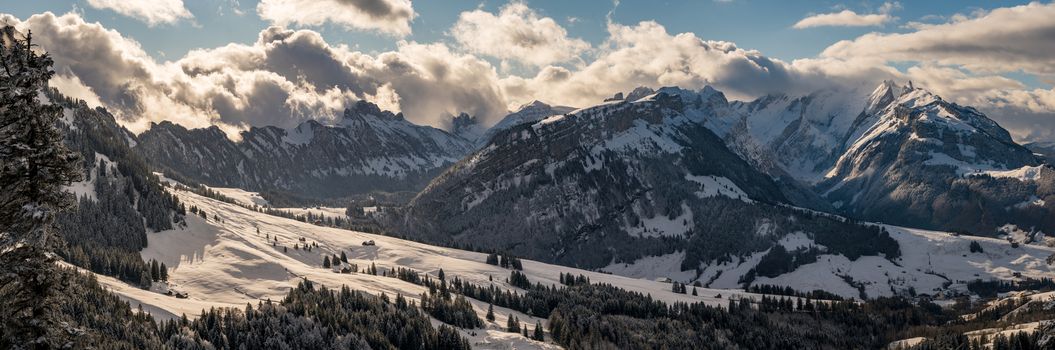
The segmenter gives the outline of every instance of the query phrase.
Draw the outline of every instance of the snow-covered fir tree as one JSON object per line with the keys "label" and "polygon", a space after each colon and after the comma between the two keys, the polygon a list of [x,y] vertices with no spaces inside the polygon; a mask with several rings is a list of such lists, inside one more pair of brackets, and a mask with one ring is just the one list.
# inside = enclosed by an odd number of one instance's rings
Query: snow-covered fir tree
{"label": "snow-covered fir tree", "polygon": [[62,144],[62,134],[55,126],[62,110],[58,107],[42,103],[40,94],[53,74],[51,58],[47,54],[37,52],[32,45],[31,32],[24,37],[11,26],[0,29],[0,152],[0,308],[1,348],[48,348],[66,346],[64,338],[69,332],[62,330],[56,318],[56,304],[52,301],[61,286],[55,274],[54,256],[51,251],[55,213],[73,203],[71,197],[62,187],[80,179],[81,174],[77,165],[77,156]]}

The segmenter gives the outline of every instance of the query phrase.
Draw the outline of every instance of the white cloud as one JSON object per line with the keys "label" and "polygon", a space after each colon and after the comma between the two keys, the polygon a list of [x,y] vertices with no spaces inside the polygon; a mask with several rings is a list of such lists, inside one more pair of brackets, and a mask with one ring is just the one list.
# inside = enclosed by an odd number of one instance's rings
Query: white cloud
{"label": "white cloud", "polygon": [[[728,42],[704,40],[691,33],[669,33],[662,25],[648,20],[634,25],[608,24],[608,38],[574,64],[541,64],[535,76],[511,76],[470,52],[455,50],[442,43],[399,42],[395,51],[364,54],[345,45],[328,44],[318,32],[271,27],[260,32],[257,42],[195,50],[174,61],[159,63],[144,52],[137,42],[95,23],[87,23],[76,14],[57,16],[47,13],[21,21],[9,15],[0,15],[1,20],[32,29],[40,46],[51,50],[58,74],[52,84],[68,94],[105,105],[134,130],[143,130],[151,121],[170,120],[191,128],[218,124],[226,130],[265,125],[291,126],[308,119],[331,122],[345,106],[364,98],[394,111],[402,111],[409,121],[443,127],[449,123],[449,116],[464,112],[479,116],[487,123],[493,123],[512,107],[536,99],[556,104],[579,106],[593,105],[616,92],[627,92],[639,86],[679,86],[695,90],[709,84],[735,99],[751,99],[768,93],[805,94],[824,88],[873,86],[883,79],[910,80],[952,101],[977,107],[1009,129],[1019,141],[1055,136],[1055,90],[1030,89],[1017,80],[934,59],[915,59],[922,63],[900,71],[889,64],[891,57],[878,53],[867,55],[830,55],[785,62]],[[956,23],[978,21],[978,17],[960,20]]]}
{"label": "white cloud", "polygon": [[327,23],[338,25],[347,29],[374,30],[397,36],[405,36],[411,33],[410,23],[416,16],[410,0],[262,0],[257,7],[257,12],[260,17],[276,25],[285,27],[293,25],[304,26],[320,26]]}
{"label": "white cloud", "polygon": [[502,82],[511,106],[537,99],[564,105],[583,106],[594,104],[616,92],[631,90],[639,86],[659,87],[676,85],[686,88],[701,88],[705,85],[712,85],[735,97],[751,97],[772,92],[789,91],[808,79],[784,62],[766,57],[757,51],[741,49],[731,42],[702,40],[693,33],[669,34],[663,26],[655,22],[648,21],[632,26],[608,24],[609,39],[600,47],[596,59],[582,67],[572,70],[564,67],[550,66],[542,68],[536,76],[528,78],[512,76],[504,78]]}
{"label": "white cloud", "polygon": [[87,0],[89,6],[98,9],[108,9],[123,15],[137,19],[146,23],[151,26],[162,24],[171,24],[183,19],[189,19],[194,17],[186,8],[182,0]]}
{"label": "white cloud", "polygon": [[827,26],[858,27],[879,26],[898,19],[890,14],[891,12],[902,8],[899,2],[894,2],[886,2],[878,8],[878,12],[874,14],[859,14],[851,10],[845,9],[839,12],[812,15],[804,18],[792,26],[793,28],[800,29]]}
{"label": "white cloud", "polygon": [[85,101],[90,106],[99,106],[103,104],[100,99],[91,88],[85,85],[81,81],[76,75],[68,74],[55,74],[49,82],[50,86],[61,91],[67,96]]}
{"label": "white cloud", "polygon": [[825,26],[845,26],[852,27],[879,26],[890,21],[894,18],[886,13],[876,14],[858,14],[850,9],[834,13],[818,14],[804,18],[793,25],[793,28],[800,29]]}
{"label": "white cloud", "polygon": [[1027,5],[997,9],[977,14],[972,19],[955,16],[949,23],[930,25],[916,25],[917,30],[912,32],[887,34],[877,33],[867,34],[852,40],[841,41],[824,50],[821,56],[842,58],[853,57],[866,57],[879,58],[889,61],[904,61],[927,62],[946,66],[951,65],[961,66],[971,71],[987,73],[1019,71],[1043,75],[1055,75],[1055,20],[1055,4],[1032,3]]}
{"label": "white cloud", "polygon": [[369,99],[405,113],[409,121],[443,127],[449,115],[467,112],[492,122],[506,113],[504,98],[495,69],[485,61],[470,55],[454,53],[443,44],[400,43],[399,50],[372,55],[354,51],[343,45],[330,45],[316,32],[309,30],[290,30],[274,27],[263,30],[254,44],[230,44],[219,48],[194,50],[178,61],[159,63],[144,52],[138,43],[96,23],[88,23],[76,14],[57,15],[47,13],[33,16],[23,22],[9,15],[0,16],[22,30],[32,29],[36,43],[52,54],[59,77],[52,84],[65,93],[102,104],[120,117],[122,123],[134,131],[142,131],[152,122],[167,120],[192,128],[218,125],[227,131],[266,125],[289,127],[309,119],[332,121],[347,106],[361,99]]}
{"label": "white cloud", "polygon": [[574,60],[583,52],[589,49],[590,45],[583,40],[568,37],[566,30],[550,17],[541,17],[534,11],[521,2],[512,2],[502,7],[498,15],[480,10],[462,12],[458,21],[450,31],[452,36],[465,48],[471,52],[498,58],[504,60],[512,60],[537,66]]}
{"label": "white cloud", "polygon": [[1022,90],[994,90],[985,100],[985,104],[978,105],[980,109],[1010,131],[1015,139],[1023,142],[1040,141],[1055,141],[1055,89],[1040,89]]}

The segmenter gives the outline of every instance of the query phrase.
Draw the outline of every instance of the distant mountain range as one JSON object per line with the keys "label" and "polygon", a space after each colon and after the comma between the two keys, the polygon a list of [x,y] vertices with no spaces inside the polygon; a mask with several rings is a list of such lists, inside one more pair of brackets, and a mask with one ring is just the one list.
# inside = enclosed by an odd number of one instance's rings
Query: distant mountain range
{"label": "distant mountain range", "polygon": [[[556,107],[537,101],[524,105],[487,130],[465,113],[453,118],[451,132],[411,123],[366,101],[355,104],[332,126],[309,121],[291,129],[255,127],[241,133],[235,142],[217,128],[189,130],[166,121],[137,136],[117,129],[128,141],[131,151],[159,171],[211,186],[286,192],[306,198],[334,198],[377,191],[419,193],[399,215],[385,219],[392,230],[432,241],[510,249],[533,258],[596,267],[646,256],[687,250],[686,268],[723,254],[744,254],[765,249],[799,224],[777,224],[802,208],[838,214],[849,218],[988,236],[1023,234],[1038,239],[1048,232],[1055,232],[1055,172],[1044,164],[1044,144],[1019,145],[995,122],[973,108],[950,103],[924,89],[885,82],[874,88],[845,91],[823,90],[803,96],[770,95],[748,102],[730,101],[716,89],[640,88],[588,108]],[[773,237],[749,244],[739,243],[767,233]]]}
{"label": "distant mountain range", "polygon": [[469,140],[432,127],[415,125],[405,120],[402,115],[380,110],[376,105],[361,101],[345,111],[342,118],[334,125],[324,125],[314,121],[307,121],[291,129],[272,127],[254,127],[240,134],[240,141],[233,141],[216,127],[190,130],[168,122],[152,125],[150,129],[139,136],[139,145],[135,148],[162,171],[212,186],[237,187],[252,190],[281,190],[307,197],[332,198],[373,191],[416,191],[445,168],[473,150],[473,145]]}

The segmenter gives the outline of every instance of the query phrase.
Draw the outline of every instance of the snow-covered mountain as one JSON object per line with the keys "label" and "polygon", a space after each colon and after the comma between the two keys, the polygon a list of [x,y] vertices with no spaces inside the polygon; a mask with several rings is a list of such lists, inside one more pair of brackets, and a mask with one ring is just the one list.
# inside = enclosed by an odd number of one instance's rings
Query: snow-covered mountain
{"label": "snow-covered mountain", "polygon": [[482,125],[478,118],[471,116],[466,113],[462,113],[451,118],[451,124],[450,133],[476,145],[479,141],[487,131],[486,127]]}
{"label": "snow-covered mountain", "polygon": [[[816,187],[834,205],[850,215],[917,227],[965,230],[988,235],[1005,224],[1042,228],[1049,232],[1055,227],[1031,218],[1019,218],[1020,211],[1030,211],[1034,199],[1048,197],[1051,193],[1050,185],[1055,183],[1055,173],[1052,169],[1040,166],[1041,162],[1032,152],[1014,142],[1007,131],[975,109],[950,103],[923,89],[907,87],[898,90],[891,88],[862,114],[866,121],[846,139],[845,149],[832,167]],[[1029,172],[1029,176],[1011,176],[1008,172]]]}
{"label": "snow-covered mountain", "polygon": [[668,88],[632,100],[615,100],[562,115],[553,115],[533,123],[519,124],[497,133],[488,145],[447,170],[415,198],[401,214],[387,217],[393,230],[416,239],[511,251],[522,256],[569,265],[595,268],[655,255],[682,254],[674,263],[691,271],[708,262],[765,251],[786,235],[799,230],[821,241],[831,240],[834,251],[845,245],[833,242],[851,239],[869,243],[861,255],[896,254],[896,246],[880,230],[786,206],[789,200],[783,187],[736,155],[700,121],[721,96],[713,89],[697,92]]}
{"label": "snow-covered mountain", "polygon": [[361,101],[344,112],[343,118],[334,125],[324,125],[314,121],[307,121],[294,128],[261,127],[242,132],[240,142],[232,141],[216,127],[190,130],[168,122],[152,125],[151,129],[139,136],[139,145],[134,148],[160,169],[175,176],[214,186],[246,188],[256,190],[282,190],[309,197],[329,198],[373,191],[416,191],[442,170],[473,150],[472,144],[462,138],[432,127],[415,125],[405,120],[402,115],[380,110],[375,104]]}
{"label": "snow-covered mountain", "polygon": [[540,101],[536,100],[521,106],[515,111],[507,115],[497,123],[488,129],[482,136],[478,138],[476,143],[481,146],[487,144],[493,136],[499,132],[520,124],[536,122],[550,116],[566,114],[576,109],[574,107],[560,106],[552,106]]}
{"label": "snow-covered mountain", "polygon": [[[1050,168],[1040,167],[1040,159],[1027,149],[1015,143],[1007,131],[975,109],[950,103],[924,89],[886,81],[873,89],[823,90],[801,97],[779,95],[765,96],[750,102],[721,103],[706,114],[705,123],[735,151],[761,170],[778,179],[788,176],[808,185],[837,212],[859,218],[933,229],[962,230],[990,236],[1006,224],[1042,229],[1051,233],[1055,228],[1043,215],[1055,209],[1044,205],[1044,199],[1052,194],[1052,182],[1055,177]],[[1010,172],[1028,172],[1035,176],[1003,176]]]}

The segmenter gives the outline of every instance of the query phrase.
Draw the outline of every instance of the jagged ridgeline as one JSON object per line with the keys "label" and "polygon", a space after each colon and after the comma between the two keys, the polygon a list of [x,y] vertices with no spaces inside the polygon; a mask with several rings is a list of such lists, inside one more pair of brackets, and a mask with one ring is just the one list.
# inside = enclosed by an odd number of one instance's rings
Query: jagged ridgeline
{"label": "jagged ridgeline", "polygon": [[146,230],[158,231],[171,229],[182,221],[185,210],[176,197],[166,192],[140,156],[130,149],[135,143],[135,136],[118,124],[112,115],[102,108],[90,108],[83,101],[67,98],[52,88],[46,95],[52,103],[62,107],[64,114],[58,125],[65,135],[64,141],[69,148],[81,154],[84,180],[71,186],[71,190],[77,197],[77,206],[57,216],[57,230],[66,244],[57,251],[66,261],[101,274],[117,277],[131,283],[147,287],[160,276],[151,273],[150,265],[144,262],[139,253],[147,245]]}
{"label": "jagged ridgeline", "polygon": [[508,128],[497,133],[488,145],[439,176],[400,213],[386,218],[400,234],[432,242],[506,251],[535,259],[592,268],[675,252],[685,252],[682,270],[698,269],[703,264],[767,250],[789,233],[802,232],[831,251],[853,257],[869,255],[899,256],[899,245],[879,228],[797,208],[787,194],[798,190],[776,182],[738,157],[698,119],[720,93],[710,89],[700,93],[663,90],[630,102],[621,100]]}
{"label": "jagged ridgeline", "polygon": [[383,111],[371,102],[359,101],[345,112],[333,126],[309,120],[290,130],[272,126],[250,128],[240,134],[240,141],[232,141],[220,128],[188,129],[170,122],[155,124],[139,136],[136,151],[150,161],[153,167],[175,177],[215,187],[235,187],[255,191],[280,191],[303,197],[326,199],[378,191],[391,192],[420,190],[432,177],[473,150],[471,142],[436,128],[412,124],[399,114]]}
{"label": "jagged ridgeline", "polygon": [[768,95],[749,102],[716,100],[704,119],[709,128],[725,140],[728,146],[757,168],[777,178],[790,178],[808,184],[831,208],[823,210],[862,219],[912,227],[965,232],[986,236],[1000,235],[1005,228],[1051,232],[1055,227],[1055,172],[1039,158],[1051,144],[1038,143],[1022,146],[1014,142],[1009,132],[974,108],[955,104],[919,87],[898,85],[890,80],[873,87],[866,85],[846,90],[827,88],[802,96]]}

